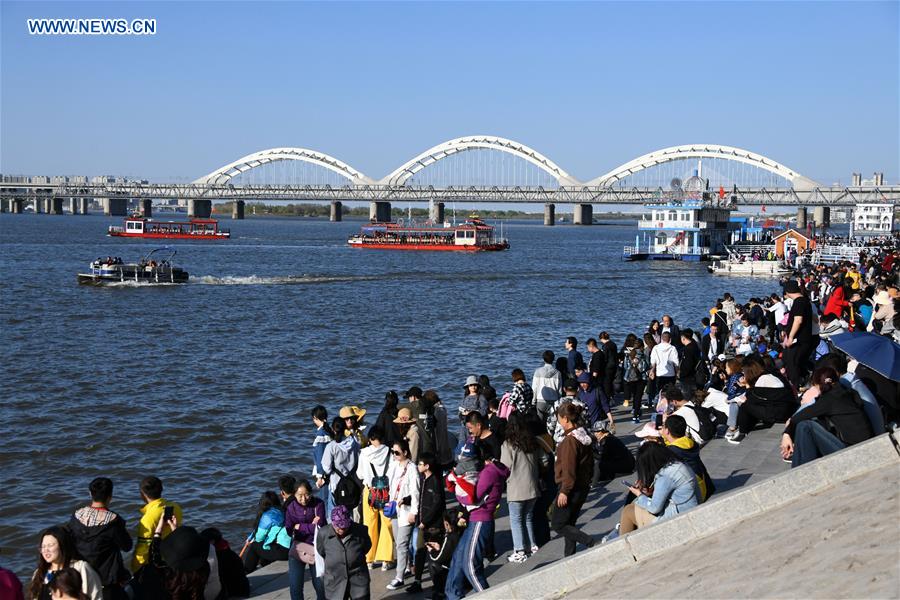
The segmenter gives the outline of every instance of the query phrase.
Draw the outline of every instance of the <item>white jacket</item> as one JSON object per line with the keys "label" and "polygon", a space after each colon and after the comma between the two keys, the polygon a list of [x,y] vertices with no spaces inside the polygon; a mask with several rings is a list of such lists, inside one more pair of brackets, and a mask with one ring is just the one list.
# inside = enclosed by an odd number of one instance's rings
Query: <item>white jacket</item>
{"label": "white jacket", "polygon": [[672,377],[676,375],[679,359],[677,351],[673,345],[665,342],[662,342],[653,347],[650,357],[650,363],[656,368],[656,377]]}
{"label": "white jacket", "polygon": [[[408,519],[410,515],[418,514],[420,490],[419,475],[416,464],[412,460],[408,460],[405,468],[396,460],[391,460],[388,472],[390,484],[390,499],[398,503],[397,517],[398,525],[402,527],[411,525]],[[411,505],[402,505],[401,501],[408,496],[411,497]]]}
{"label": "white jacket", "polygon": [[[68,565],[72,568],[78,571],[82,580],[82,592],[87,595],[90,600],[102,600],[102,583],[98,574],[86,561],[80,560],[74,560]],[[35,570],[35,575],[38,573]]]}
{"label": "white jacket", "polygon": [[356,474],[366,487],[372,487],[373,471],[373,466],[376,475],[380,476],[385,473],[385,469],[388,465],[391,456],[389,447],[383,444],[377,447],[370,445],[361,450]]}
{"label": "white jacket", "polygon": [[531,386],[534,393],[535,400],[542,400],[552,406],[559,398],[562,392],[561,374],[552,365],[546,364],[535,370],[533,377]]}

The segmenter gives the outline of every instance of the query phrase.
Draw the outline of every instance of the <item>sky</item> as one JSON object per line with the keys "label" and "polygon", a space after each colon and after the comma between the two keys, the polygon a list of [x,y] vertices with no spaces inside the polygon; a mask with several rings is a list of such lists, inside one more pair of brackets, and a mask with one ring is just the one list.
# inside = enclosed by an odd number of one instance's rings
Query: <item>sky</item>
{"label": "sky", "polygon": [[[865,2],[395,3],[187,2],[0,2],[0,172],[7,174],[114,174],[164,181],[190,181],[253,151],[289,145],[327,152],[377,180],[427,148],[460,135],[487,134],[511,138],[543,154],[584,182],[644,153],[672,145],[706,143],[735,146],[765,155],[821,183],[849,182],[851,172],[884,172],[888,183],[900,181],[900,2]],[[156,36],[40,36],[28,34],[28,18],[139,18],[157,20]]]}

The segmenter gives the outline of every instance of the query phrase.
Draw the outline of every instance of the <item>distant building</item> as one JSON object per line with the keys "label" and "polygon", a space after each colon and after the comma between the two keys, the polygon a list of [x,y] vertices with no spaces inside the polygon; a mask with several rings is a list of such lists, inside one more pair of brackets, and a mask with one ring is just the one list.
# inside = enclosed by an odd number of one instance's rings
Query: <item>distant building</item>
{"label": "distant building", "polygon": [[891,204],[885,204],[857,204],[854,210],[853,223],[853,234],[862,236],[871,235],[881,235],[890,234],[893,230],[893,220],[894,206]]}

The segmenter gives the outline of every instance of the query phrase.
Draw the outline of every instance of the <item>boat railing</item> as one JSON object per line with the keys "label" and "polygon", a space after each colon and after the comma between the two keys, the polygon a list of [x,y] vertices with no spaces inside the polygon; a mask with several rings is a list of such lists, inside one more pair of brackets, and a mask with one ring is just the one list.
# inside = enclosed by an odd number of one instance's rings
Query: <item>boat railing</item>
{"label": "boat railing", "polygon": [[124,228],[120,226],[109,226],[108,231],[110,233],[122,233],[124,232]]}

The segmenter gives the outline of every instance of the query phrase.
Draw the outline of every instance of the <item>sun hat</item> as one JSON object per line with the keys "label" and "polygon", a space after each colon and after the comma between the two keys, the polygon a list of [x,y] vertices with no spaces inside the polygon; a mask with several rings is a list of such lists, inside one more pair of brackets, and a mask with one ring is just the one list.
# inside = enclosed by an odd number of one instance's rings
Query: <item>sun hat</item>
{"label": "sun hat", "polygon": [[350,511],[348,507],[341,505],[339,505],[334,507],[331,513],[331,522],[333,526],[342,529],[349,529],[353,522]]}
{"label": "sun hat", "polygon": [[471,385],[480,385],[476,376],[472,375],[467,377],[464,387],[467,387]]}
{"label": "sun hat", "polygon": [[875,294],[873,301],[878,305],[888,305],[892,303],[892,299],[889,294],[886,290],[882,290]]}
{"label": "sun hat", "polygon": [[361,421],[367,411],[364,409],[357,406],[345,406],[340,409],[339,417],[343,419],[354,417]]}
{"label": "sun hat", "polygon": [[160,551],[166,565],[176,571],[189,572],[201,569],[207,562],[210,545],[192,526],[179,526],[161,542]]}
{"label": "sun hat", "polygon": [[658,437],[662,436],[657,429],[654,422],[649,422],[644,425],[642,429],[636,432],[635,431],[635,436],[639,438]]}
{"label": "sun hat", "polygon": [[397,417],[392,421],[395,423],[402,424],[415,422],[412,416],[412,412],[410,408],[406,407],[398,408],[398,413]]}

